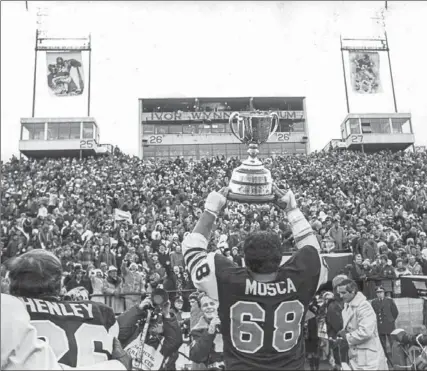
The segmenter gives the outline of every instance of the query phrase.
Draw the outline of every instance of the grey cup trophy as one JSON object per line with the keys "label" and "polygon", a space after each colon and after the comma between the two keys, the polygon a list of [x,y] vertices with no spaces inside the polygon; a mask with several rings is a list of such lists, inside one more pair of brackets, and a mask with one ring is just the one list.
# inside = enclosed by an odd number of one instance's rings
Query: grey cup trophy
{"label": "grey cup trophy", "polygon": [[250,112],[251,113],[233,112],[229,119],[229,122],[231,130],[238,140],[249,146],[248,152],[249,156],[240,166],[233,171],[229,186],[230,190],[228,197],[230,200],[249,203],[262,203],[271,202],[274,198],[272,187],[273,182],[270,171],[264,167],[262,163],[257,157],[259,145],[264,143],[276,132],[279,122],[279,117],[277,113]]}

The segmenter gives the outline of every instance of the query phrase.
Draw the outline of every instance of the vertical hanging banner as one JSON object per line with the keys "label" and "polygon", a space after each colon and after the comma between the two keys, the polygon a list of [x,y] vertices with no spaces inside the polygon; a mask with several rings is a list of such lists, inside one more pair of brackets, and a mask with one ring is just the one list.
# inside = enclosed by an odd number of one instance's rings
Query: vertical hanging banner
{"label": "vertical hanging banner", "polygon": [[342,39],[342,50],[345,78],[347,86],[347,90],[349,107],[351,113],[392,113],[395,111],[394,104],[394,96],[387,43],[385,39]]}
{"label": "vertical hanging banner", "polygon": [[85,89],[82,56],[81,51],[56,52],[46,52],[47,74],[47,81],[49,93],[54,96],[63,97],[75,96],[82,95]]}
{"label": "vertical hanging banner", "polygon": [[60,35],[50,36],[38,32],[36,51],[34,90],[34,111],[33,116],[38,117],[88,117],[90,96],[90,58],[91,52],[90,37],[80,37],[68,38]]}
{"label": "vertical hanging banner", "polygon": [[383,92],[380,73],[380,58],[378,52],[349,52],[350,63],[351,85],[353,92],[360,94],[377,94]]}

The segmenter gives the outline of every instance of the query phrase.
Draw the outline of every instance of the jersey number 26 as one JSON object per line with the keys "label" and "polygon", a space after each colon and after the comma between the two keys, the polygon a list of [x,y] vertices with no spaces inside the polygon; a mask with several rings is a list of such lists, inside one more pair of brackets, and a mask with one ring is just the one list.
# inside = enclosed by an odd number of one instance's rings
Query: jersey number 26
{"label": "jersey number 26", "polygon": [[[263,329],[257,322],[265,322],[266,311],[257,303],[246,301],[237,301],[230,309],[230,322],[231,339],[234,346],[238,351],[252,354],[257,352],[264,346],[265,338],[265,334]],[[304,306],[297,300],[282,303],[277,308],[274,313],[274,328],[271,342],[274,349],[278,352],[286,352],[292,349],[297,343],[301,333],[301,322],[304,311]]]}
{"label": "jersey number 26", "polygon": [[107,361],[112,352],[112,344],[113,340],[106,330],[104,326],[82,323],[74,334],[74,339],[69,340],[67,336],[67,332],[59,326],[48,320],[34,320],[30,322],[37,330],[40,338],[49,343],[53,350],[59,362],[68,352],[72,352],[67,358],[68,362],[72,363],[76,362],[76,367],[90,366],[97,363]]}

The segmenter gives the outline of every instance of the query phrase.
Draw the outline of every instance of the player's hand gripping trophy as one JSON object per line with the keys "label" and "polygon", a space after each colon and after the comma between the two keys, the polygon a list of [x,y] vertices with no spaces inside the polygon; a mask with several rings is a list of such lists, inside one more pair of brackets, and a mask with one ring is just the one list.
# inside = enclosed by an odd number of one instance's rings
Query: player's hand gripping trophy
{"label": "player's hand gripping trophy", "polygon": [[253,112],[247,113],[235,112],[229,117],[229,122],[231,130],[238,140],[249,146],[248,152],[249,156],[239,167],[234,170],[229,184],[230,192],[228,195],[228,199],[235,201],[250,203],[264,203],[273,201],[275,196],[272,187],[273,183],[270,171],[264,167],[262,163],[257,157],[259,145],[265,143],[276,132],[279,122],[279,117],[277,113],[271,113]]}

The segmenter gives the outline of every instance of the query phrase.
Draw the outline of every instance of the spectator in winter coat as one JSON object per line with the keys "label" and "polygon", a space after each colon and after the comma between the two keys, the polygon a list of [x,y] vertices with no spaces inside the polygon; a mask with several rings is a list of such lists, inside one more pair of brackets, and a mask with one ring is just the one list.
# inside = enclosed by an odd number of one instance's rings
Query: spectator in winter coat
{"label": "spectator in winter coat", "polygon": [[396,278],[397,278],[394,282],[394,297],[400,297],[401,293],[401,281],[399,278],[402,276],[411,275],[411,272],[407,269],[408,268],[403,266],[403,260],[399,257],[396,261],[396,266],[395,270]]}
{"label": "spectator in winter coat", "polygon": [[1,266],[1,293],[8,294],[9,292],[10,281],[8,277],[7,276],[7,271],[6,266],[2,265]]}
{"label": "spectator in winter coat", "polygon": [[116,267],[117,267],[116,258],[114,254],[110,251],[110,246],[107,244],[100,248],[101,251],[98,256],[97,261],[97,265],[99,268],[100,263],[106,263],[107,267],[112,265]]}
{"label": "spectator in winter coat", "polygon": [[18,236],[16,233],[9,242],[6,248],[6,256],[9,258],[15,257],[17,254],[19,250],[18,245],[19,245]]}
{"label": "spectator in winter coat", "polygon": [[373,240],[369,239],[364,243],[364,244],[362,248],[362,256],[363,260],[369,259],[372,263],[374,261],[377,253],[376,250],[376,244]]}
{"label": "spectator in winter coat", "polygon": [[73,255],[70,247],[66,246],[63,250],[63,254],[60,259],[61,260],[61,264],[64,272],[69,272],[70,274],[73,270],[75,259],[74,255]]}
{"label": "spectator in winter coat", "polygon": [[93,292],[91,299],[93,301],[106,304],[105,303],[106,301],[104,296],[103,295],[103,290],[104,282],[105,278],[103,277],[102,272],[100,269],[95,269],[91,272],[90,279],[92,284]]}
{"label": "spectator in winter coat", "polygon": [[117,268],[111,265],[108,270],[108,275],[104,282],[103,289],[103,293],[107,295],[106,300],[107,305],[113,309],[115,313],[122,313],[124,308],[123,299],[119,296],[122,292],[122,279],[117,276]]}
{"label": "spectator in winter coat", "polygon": [[422,273],[422,268],[418,262],[416,260],[415,256],[411,255],[409,255],[408,258],[408,263],[406,267],[411,273],[413,275],[421,275]]}
{"label": "spectator in winter coat", "polygon": [[344,244],[346,241],[346,235],[344,230],[339,224],[339,219],[335,219],[334,222],[333,227],[329,230],[328,235],[334,240],[335,244],[335,249],[339,251],[344,249]]}
{"label": "spectator in winter coat", "polygon": [[[150,362],[150,367],[147,369],[158,370],[171,370],[174,365],[168,365],[168,358],[172,356],[179,349],[182,344],[182,333],[176,317],[170,309],[170,301],[167,301],[161,308],[161,313],[157,318],[150,323],[146,339],[144,339],[145,349],[152,355],[144,361]],[[150,297],[146,297],[138,306],[133,306],[119,316],[117,320],[120,329],[118,338],[123,345],[126,351],[133,357],[133,369],[140,369],[145,367],[140,365],[141,343],[140,336],[142,327],[137,324],[139,320],[144,324],[147,314],[147,309],[153,305]]]}
{"label": "spectator in winter coat", "polygon": [[170,255],[169,251],[167,251],[165,246],[162,243],[159,247],[158,258],[158,260],[163,267],[167,266],[166,265],[166,262],[170,261]]}
{"label": "spectator in winter coat", "polygon": [[[136,293],[140,293],[133,295],[125,295],[125,308],[127,309],[140,303],[141,299],[141,295],[145,294],[145,288],[143,284],[143,279],[141,275],[137,271],[138,267],[136,263],[132,262],[132,263],[124,260],[121,267],[121,270],[123,278],[122,294]],[[129,268],[127,265],[130,263]]]}
{"label": "spectator in winter coat", "polygon": [[[342,312],[344,305],[343,301],[338,294],[336,288],[338,284],[347,279],[347,275],[339,275],[334,278],[332,282],[334,297],[328,300],[326,304],[326,313],[325,320],[327,328],[327,333],[329,338],[336,339],[338,332],[343,328]],[[332,352],[334,360],[334,365],[341,366],[341,360],[346,358],[346,348],[341,349],[337,348],[333,348]],[[341,350],[341,354],[339,353]]]}
{"label": "spectator in winter coat", "polygon": [[76,265],[75,270],[73,275],[69,276],[69,280],[65,283],[65,279],[64,281],[67,292],[77,287],[83,287],[87,290],[89,294],[93,294],[93,290],[91,282],[84,275],[85,272],[82,269],[81,265]]}
{"label": "spectator in winter coat", "polygon": [[87,270],[87,267],[91,264],[93,265],[95,261],[95,255],[92,250],[92,247],[87,246],[89,245],[84,245],[78,252],[76,258],[77,261],[82,265],[83,269]]}
{"label": "spectator in winter coat", "polygon": [[395,329],[395,322],[398,316],[399,312],[397,307],[393,299],[385,297],[385,292],[384,288],[380,286],[376,289],[377,298],[373,299],[371,303],[377,317],[377,323],[379,336],[385,353],[387,353],[387,342],[389,345],[391,351],[391,340],[390,336],[391,332]]}
{"label": "spectator in winter coat", "polygon": [[395,271],[391,264],[391,262],[387,257],[386,255],[381,255],[380,259],[381,263],[382,264],[378,267],[379,269],[379,278],[381,278],[380,285],[384,288],[387,295],[390,296],[393,291],[393,282],[396,277]]}
{"label": "spectator in winter coat", "polygon": [[218,309],[218,305],[217,301],[205,295],[201,295],[199,299],[200,307],[203,314],[196,326],[191,331],[191,338],[192,340],[189,353],[189,359],[197,363],[202,363],[210,370],[220,370],[224,369],[223,350],[223,341],[221,332],[219,330],[220,322],[217,311]]}
{"label": "spectator in winter coat", "polygon": [[363,289],[363,285],[364,273],[362,262],[363,262],[361,254],[357,254],[349,270],[349,272],[348,277],[352,279],[357,282],[358,286],[361,291]]}
{"label": "spectator in winter coat", "polygon": [[239,266],[242,267],[244,263],[243,257],[239,255],[239,252],[238,247],[234,246],[233,248],[232,246],[231,255],[232,257],[234,262]]}
{"label": "spectator in winter coat", "polygon": [[175,247],[175,251],[171,252],[170,256],[170,260],[172,268],[176,266],[179,266],[184,267],[184,259],[180,245],[178,245]]}
{"label": "spectator in winter coat", "polygon": [[196,325],[199,321],[202,316],[203,316],[203,312],[201,311],[200,306],[198,301],[198,297],[200,293],[196,292],[194,292],[189,295],[190,311],[190,330],[192,330]]}
{"label": "spectator in winter coat", "polygon": [[349,348],[348,354],[350,367],[354,370],[388,370],[388,364],[378,334],[376,315],[371,305],[364,295],[358,291],[357,284],[351,280],[343,280],[337,287],[337,292],[344,301],[343,318],[343,329],[338,334],[343,340],[339,342],[348,344]]}

